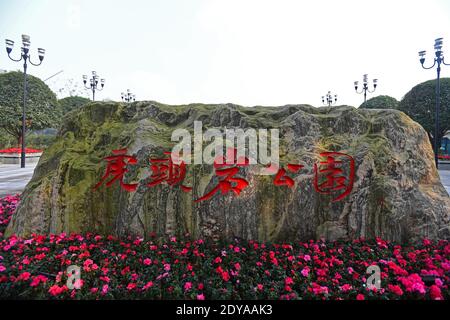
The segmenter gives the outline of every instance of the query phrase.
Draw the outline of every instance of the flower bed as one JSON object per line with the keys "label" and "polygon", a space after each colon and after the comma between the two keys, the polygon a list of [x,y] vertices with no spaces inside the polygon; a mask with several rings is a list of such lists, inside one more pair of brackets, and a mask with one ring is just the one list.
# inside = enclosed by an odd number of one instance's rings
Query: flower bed
{"label": "flower bed", "polygon": [[445,160],[449,160],[450,162],[450,155],[440,155],[439,154],[438,159]]}
{"label": "flower bed", "polygon": [[[82,235],[34,235],[26,239],[20,239],[14,236],[0,241],[0,298],[105,299],[316,299],[449,299],[450,245],[448,241],[433,242],[426,240],[415,246],[401,246],[381,240],[325,243],[320,241],[275,244],[238,240],[226,243],[198,240],[192,241],[173,238],[165,240],[119,239],[90,234]],[[374,264],[381,268],[381,290],[366,286],[367,267]],[[73,281],[74,289],[68,289],[66,270],[71,264],[81,267],[81,280]],[[0,201],[5,213],[16,205],[12,197]]]}
{"label": "flower bed", "polygon": [[[4,149],[0,150],[0,153],[11,154],[19,154],[21,153],[21,149],[19,148],[10,148],[8,149]],[[25,151],[26,154],[38,153],[42,153],[42,150],[36,149],[26,148]]]}
{"label": "flower bed", "polygon": [[2,237],[5,230],[10,220],[12,215],[16,209],[17,205],[19,201],[19,195],[14,195],[16,196],[8,196],[4,198],[0,198],[0,238]]}
{"label": "flower bed", "polygon": [[[8,148],[10,149],[6,149],[0,150],[0,163],[7,164],[18,164],[20,163],[21,155],[21,149],[19,148]],[[34,163],[38,162],[39,159],[42,154],[42,150],[26,148],[25,151],[26,162],[30,163]]]}

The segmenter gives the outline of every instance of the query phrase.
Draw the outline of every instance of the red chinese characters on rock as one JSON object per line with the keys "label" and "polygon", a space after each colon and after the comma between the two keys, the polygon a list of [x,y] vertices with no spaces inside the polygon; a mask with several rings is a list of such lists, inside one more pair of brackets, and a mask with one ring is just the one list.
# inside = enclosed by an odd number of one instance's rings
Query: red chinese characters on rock
{"label": "red chinese characters on rock", "polygon": [[[241,161],[236,161],[236,149],[228,149],[227,152],[226,157],[219,157],[215,159],[214,164],[215,172],[218,177],[222,177],[217,185],[209,192],[198,199],[195,200],[195,202],[199,202],[207,200],[211,198],[215,194],[220,191],[222,195],[228,194],[231,190],[237,195],[239,195],[243,189],[249,185],[248,181],[242,178],[236,177],[239,172],[239,167],[249,166],[249,160],[246,158]],[[234,159],[233,165],[226,164],[228,159]]]}
{"label": "red chinese characters on rock", "polygon": [[133,165],[137,164],[137,158],[127,155],[126,156],[127,149],[120,149],[118,150],[113,150],[112,153],[114,154],[103,159],[107,161],[107,166],[106,171],[99,183],[95,184],[94,190],[101,186],[111,175],[112,177],[106,184],[107,187],[111,186],[115,181],[119,180],[122,187],[127,191],[135,191],[137,187],[137,184],[127,184],[123,183],[123,178],[124,174],[128,171],[127,167],[128,163]]}
{"label": "red chinese characters on rock", "polygon": [[[347,154],[336,152],[324,152],[319,155],[326,160],[314,164],[314,189],[321,194],[334,195],[332,202],[340,201],[350,194],[353,188],[355,171],[355,163],[353,158]],[[218,184],[210,191],[194,201],[199,202],[205,201],[213,197],[216,193],[227,194],[231,191],[237,196],[250,184],[247,180],[238,176],[240,168],[248,166],[250,161],[246,158],[236,160],[236,149],[231,148],[226,151],[226,156],[217,157],[214,161],[215,174],[219,179]],[[150,159],[150,166],[152,173],[148,187],[153,187],[165,183],[170,186],[179,186],[185,192],[191,191],[192,187],[185,186],[183,182],[186,176],[187,168],[183,161],[174,161],[173,157],[170,152],[164,152],[167,158]],[[113,150],[113,155],[105,158],[107,165],[106,171],[99,183],[95,185],[94,190],[103,184],[110,176],[111,179],[105,183],[107,187],[111,186],[115,181],[119,181],[122,188],[128,192],[136,191],[138,184],[127,184],[123,183],[124,174],[128,172],[127,165],[137,165],[137,159],[126,154],[126,149]],[[291,174],[297,174],[305,166],[298,164],[288,164],[286,169],[273,166],[273,174],[277,170],[273,183],[277,186],[286,186],[293,189],[295,182]]]}
{"label": "red chinese characters on rock", "polygon": [[185,186],[182,184],[185,178],[186,174],[186,164],[182,161],[179,162],[179,164],[174,163],[170,152],[163,152],[170,157],[163,159],[150,159],[151,168],[152,172],[151,181],[148,185],[149,187],[153,187],[162,183],[165,182],[170,186],[179,185],[183,191],[188,192],[192,190],[192,187]]}
{"label": "red chinese characters on rock", "polygon": [[[280,168],[277,173],[274,180],[274,185],[279,186],[287,185],[287,186],[291,188],[294,187],[295,183],[293,179],[291,177],[287,176],[287,172],[284,168]],[[303,167],[303,165],[293,164],[288,164],[287,166],[287,170],[293,173],[298,173]]]}
{"label": "red chinese characters on rock", "polygon": [[[334,202],[339,201],[349,195],[352,190],[354,181],[354,159],[350,156],[346,154],[335,152],[325,152],[320,154],[320,156],[326,158],[326,160],[318,163],[320,165],[314,164],[314,186],[316,191],[322,194],[332,194],[337,192],[341,193],[331,201]],[[345,163],[349,163],[349,175],[345,176],[345,171],[343,167]],[[325,179],[320,180],[318,176],[323,175]],[[343,160],[336,160],[341,159]]]}

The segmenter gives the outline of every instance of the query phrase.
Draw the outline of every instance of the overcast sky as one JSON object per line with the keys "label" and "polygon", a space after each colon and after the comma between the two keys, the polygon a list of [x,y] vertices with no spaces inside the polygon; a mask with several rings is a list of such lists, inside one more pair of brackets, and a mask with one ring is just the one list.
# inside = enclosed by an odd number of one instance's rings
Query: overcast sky
{"label": "overcast sky", "polygon": [[[316,106],[321,105],[321,97],[329,90],[338,94],[340,104],[359,106],[363,97],[354,93],[353,82],[361,79],[364,73],[379,80],[379,88],[373,95],[386,94],[399,99],[416,84],[434,78],[436,70],[422,70],[418,61],[418,50],[428,50],[430,59],[435,38],[444,36],[444,52],[450,52],[450,0],[409,0],[331,1],[197,0],[96,1],[92,0],[0,0],[0,46],[4,46],[5,37],[17,42],[13,54],[17,58],[22,33],[30,35],[33,58],[37,61],[37,47],[43,47],[48,51],[42,66],[29,68],[30,73],[44,79],[63,69],[62,74],[48,81],[53,90],[70,78],[81,84],[81,76],[95,70],[106,79],[105,89],[97,95],[98,99],[120,100],[120,93],[128,88],[136,93],[138,100],[156,100],[164,103],[175,104],[198,102],[211,103],[234,103],[248,106],[259,105],[269,106],[306,103]],[[0,48],[0,69],[15,70],[22,68],[21,64],[9,61],[4,48]],[[450,67],[443,67],[442,76],[450,77]]]}

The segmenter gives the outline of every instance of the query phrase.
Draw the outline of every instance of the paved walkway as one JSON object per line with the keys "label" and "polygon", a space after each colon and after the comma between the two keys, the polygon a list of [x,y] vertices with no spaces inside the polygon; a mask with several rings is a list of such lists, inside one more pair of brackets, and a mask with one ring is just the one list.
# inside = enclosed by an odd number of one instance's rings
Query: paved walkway
{"label": "paved walkway", "polygon": [[[23,169],[20,168],[20,165],[8,165],[0,164],[0,197],[7,195],[19,193],[23,190],[28,182],[31,178],[37,163],[33,164],[29,164]],[[446,189],[450,196],[450,168],[444,167],[445,170],[439,170],[441,181]]]}
{"label": "paved walkway", "polygon": [[0,198],[5,196],[22,192],[32,176],[37,163],[31,163],[27,164],[25,168],[20,168],[20,165],[15,164],[13,165],[0,164]]}
{"label": "paved walkway", "polygon": [[450,195],[450,170],[439,170],[439,174],[440,174],[441,181],[446,189],[449,195]]}

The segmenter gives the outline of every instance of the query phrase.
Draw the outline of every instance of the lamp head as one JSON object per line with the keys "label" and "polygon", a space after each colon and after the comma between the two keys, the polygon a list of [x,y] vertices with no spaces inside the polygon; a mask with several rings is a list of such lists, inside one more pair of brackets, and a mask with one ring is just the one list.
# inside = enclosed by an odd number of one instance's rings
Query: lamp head
{"label": "lamp head", "polygon": [[420,63],[423,65],[425,61],[426,51],[420,51],[419,54],[420,59]]}
{"label": "lamp head", "polygon": [[101,79],[101,87],[103,88],[105,84],[105,79]]}
{"label": "lamp head", "polygon": [[368,74],[364,74],[363,76],[363,80],[364,84],[367,84],[368,82]]}
{"label": "lamp head", "polygon": [[12,50],[14,45],[14,41],[7,39],[5,41],[6,44],[6,48],[8,55],[10,54]]}
{"label": "lamp head", "polygon": [[83,83],[86,84],[87,80],[87,75],[83,75],[82,77],[83,79]]}
{"label": "lamp head", "polygon": [[45,54],[45,49],[41,48],[38,48],[38,52],[39,60],[42,62],[44,58]]}
{"label": "lamp head", "polygon": [[30,44],[30,36],[26,35],[22,35],[22,41],[23,45],[25,48],[29,48]]}

